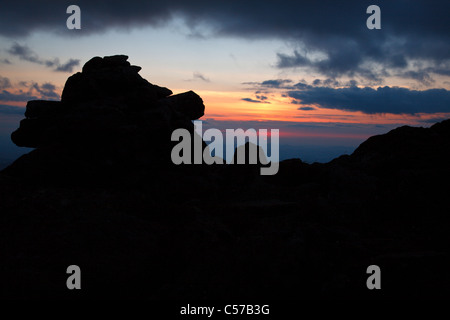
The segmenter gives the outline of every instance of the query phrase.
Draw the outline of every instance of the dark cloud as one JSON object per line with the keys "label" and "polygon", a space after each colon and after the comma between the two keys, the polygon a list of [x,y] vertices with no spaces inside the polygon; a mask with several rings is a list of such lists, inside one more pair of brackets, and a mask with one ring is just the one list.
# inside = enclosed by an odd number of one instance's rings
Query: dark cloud
{"label": "dark cloud", "polygon": [[441,63],[437,66],[433,67],[425,68],[425,71],[430,73],[434,73],[436,74],[445,76],[450,77],[450,61],[443,63]]}
{"label": "dark cloud", "polygon": [[[7,88],[4,88],[0,93],[0,101],[4,101],[25,102],[31,100],[41,99],[52,100],[60,100],[60,95],[56,91],[56,86],[50,83],[45,83],[41,85],[35,82],[27,82],[21,81],[13,91],[9,90],[3,90]],[[8,88],[13,87],[10,83]]]}
{"label": "dark cloud", "polygon": [[205,76],[202,74],[198,72],[194,72],[193,74],[193,78],[196,79],[206,82],[210,82],[210,79]]}
{"label": "dark cloud", "polygon": [[262,87],[271,88],[279,88],[283,87],[287,84],[293,83],[292,82],[292,80],[288,79],[277,79],[275,80],[267,80],[260,83],[258,84]]}
{"label": "dark cloud", "polygon": [[296,85],[292,85],[293,81],[294,80],[288,79],[270,79],[272,80],[267,80],[260,82],[245,82],[241,84],[246,85],[248,85],[255,89],[255,94],[268,93],[274,91],[279,91],[276,89],[294,89]]}
{"label": "dark cloud", "polygon": [[411,71],[406,71],[398,74],[400,77],[413,79],[427,86],[428,86],[435,82],[435,81],[426,70],[414,71],[409,70]]}
{"label": "dark cloud", "polygon": [[74,67],[78,66],[80,64],[80,60],[76,59],[68,59],[70,60],[62,65],[57,57],[52,60],[45,60],[40,58],[39,55],[26,45],[21,45],[16,42],[7,50],[8,53],[19,58],[21,60],[27,61],[33,63],[44,65],[47,67],[54,68],[54,71],[63,72],[72,72]]}
{"label": "dark cloud", "polygon": [[0,63],[5,64],[12,64],[8,59],[4,58],[2,58],[1,60],[0,58]]}
{"label": "dark cloud", "polygon": [[291,88],[296,89],[306,89],[312,87],[305,82],[300,82],[296,84]]}
{"label": "dark cloud", "polygon": [[31,100],[35,100],[39,98],[38,97],[34,95],[33,96],[30,92],[10,93],[12,92],[6,90],[2,90],[0,93],[0,101],[8,101],[19,102],[23,102]]}
{"label": "dark cloud", "polygon": [[307,111],[317,110],[313,107],[299,107],[298,110]]}
{"label": "dark cloud", "polygon": [[[358,86],[359,82],[353,79],[344,82],[342,81],[338,81],[334,79],[326,78],[328,79],[316,79],[311,82],[311,84],[304,80],[302,80],[294,84],[291,84],[295,82],[289,79],[277,80],[268,80],[261,82],[247,82],[243,84],[252,85],[255,89],[266,86],[265,87],[273,89],[297,90],[303,90],[310,89],[314,87],[333,87],[331,88],[340,87],[354,87]],[[258,90],[254,93],[257,95],[262,91]],[[279,92],[281,90],[274,90]],[[288,97],[285,94],[284,97]]]}
{"label": "dark cloud", "polygon": [[45,83],[40,87],[44,90],[53,91],[56,89],[55,85],[54,85],[50,83]]}
{"label": "dark cloud", "polygon": [[265,103],[269,104],[270,102],[265,101],[261,100],[257,100],[249,98],[243,98],[240,100],[253,103]]}
{"label": "dark cloud", "polygon": [[334,79],[330,79],[328,78],[323,81],[324,86],[328,86],[335,87],[340,85],[339,82]]}
{"label": "dark cloud", "polygon": [[36,90],[41,96],[43,99],[55,100],[59,99],[59,95],[55,92],[56,87],[52,84],[48,83],[44,83],[44,84],[40,86],[36,83],[32,83],[32,88]]}
{"label": "dark cloud", "polygon": [[34,63],[42,64],[44,63],[35,52],[25,45],[21,45],[15,42],[7,52],[12,55],[17,57],[22,60],[28,61]]}
{"label": "dark cloud", "polygon": [[450,112],[450,91],[443,89],[431,89],[423,91],[419,91],[396,87],[378,87],[376,90],[368,87],[361,88],[353,86],[344,88],[316,87],[310,87],[303,90],[290,91],[289,95],[298,104],[309,105],[313,104],[323,108],[337,109],[349,111],[360,111],[368,114],[383,113],[406,114]]}
{"label": "dark cloud", "polygon": [[243,101],[255,103],[260,103],[263,101],[257,100],[256,100],[249,98],[242,98],[241,100]]}
{"label": "dark cloud", "polygon": [[[175,17],[183,19],[193,35],[201,37],[229,36],[250,39],[281,39],[292,43],[292,52],[279,52],[277,66],[281,68],[305,67],[332,79],[341,76],[358,77],[381,83],[391,70],[408,71],[413,61],[423,61],[428,68],[443,75],[449,75],[450,36],[449,1],[403,0],[377,0],[376,4],[381,8],[381,30],[369,30],[366,26],[366,8],[374,2],[369,0],[337,1],[333,0],[309,1],[265,0],[231,1],[184,0],[152,1],[129,0],[125,2],[102,0],[95,1],[81,0],[76,2],[81,9],[81,30],[68,30],[65,23],[68,16],[66,10],[68,3],[57,1],[35,1],[15,0],[2,5],[0,12],[0,35],[14,39],[25,36],[35,31],[52,31],[69,36],[99,33],[118,28],[126,30],[136,27],[150,26],[157,27],[165,25]],[[422,68],[410,69],[421,73]],[[33,60],[33,54],[24,56]]]}
{"label": "dark cloud", "polygon": [[11,84],[9,78],[4,77],[0,76],[0,90],[6,89],[11,87]]}
{"label": "dark cloud", "polygon": [[51,31],[67,36],[82,35],[105,32],[114,28],[122,28],[127,29],[135,27],[164,25],[178,12],[182,13],[196,10],[200,5],[204,5],[204,12],[208,6],[208,1],[200,1],[191,5],[183,1],[165,1],[161,2],[130,0],[125,2],[121,1],[101,0],[95,1],[81,0],[75,1],[81,10],[81,30],[67,30],[66,21],[69,16],[66,12],[67,7],[72,3],[54,0],[42,1],[31,1],[23,0],[11,1],[5,0],[0,11],[0,34],[14,39],[27,36],[35,31]]}
{"label": "dark cloud", "polygon": [[190,79],[183,80],[186,81],[190,82],[195,81],[202,81],[207,83],[211,82],[211,80],[203,74],[199,72],[194,72],[193,75],[194,76]]}
{"label": "dark cloud", "polygon": [[[382,30],[369,30],[364,26],[363,21],[352,17],[358,17],[354,10],[368,4],[360,0],[358,4],[352,2],[336,3],[335,14],[348,19],[342,20],[340,25],[329,23],[338,20],[330,18],[326,12],[321,18],[320,23],[330,26],[330,31],[319,34],[320,28],[307,27],[299,38],[298,49],[294,49],[291,53],[278,53],[277,68],[306,68],[332,78],[343,76],[360,77],[375,83],[380,83],[394,70],[399,69],[403,71],[423,72],[422,67],[412,67],[413,62],[420,61],[429,66],[427,71],[442,74],[449,74],[450,44],[450,22],[440,10],[448,11],[450,7],[450,2],[439,1],[433,6],[423,1],[408,2],[404,1],[378,1],[382,14]],[[422,83],[429,83],[429,80],[419,77],[411,77],[411,73],[399,73],[407,78],[412,78]],[[321,6],[327,3],[321,2]]]}
{"label": "dark cloud", "polygon": [[280,53],[278,53],[278,60],[279,58],[277,65],[279,68],[286,68],[299,67],[310,66],[312,63],[309,59],[303,56],[296,51],[294,51],[293,55],[288,55]]}
{"label": "dark cloud", "polygon": [[362,66],[367,60],[358,48],[354,48],[355,44],[351,46],[336,47],[327,51],[328,58],[321,60],[314,60],[301,55],[298,51],[294,51],[292,55],[280,53],[277,54],[278,58],[277,67],[282,69],[287,68],[306,67],[314,71],[333,78],[344,76],[348,76],[352,77],[357,76],[362,77],[375,82],[380,82],[382,77],[386,71],[384,70],[377,72],[370,68],[364,67]]}
{"label": "dark cloud", "polygon": [[66,63],[58,65],[57,66],[55,70],[55,71],[62,72],[69,72],[69,73],[73,72],[73,69],[81,64],[79,59],[69,59]]}
{"label": "dark cloud", "polygon": [[353,80],[349,80],[347,84],[346,85],[346,86],[353,87],[354,87],[358,85],[358,82],[357,81],[352,79]]}

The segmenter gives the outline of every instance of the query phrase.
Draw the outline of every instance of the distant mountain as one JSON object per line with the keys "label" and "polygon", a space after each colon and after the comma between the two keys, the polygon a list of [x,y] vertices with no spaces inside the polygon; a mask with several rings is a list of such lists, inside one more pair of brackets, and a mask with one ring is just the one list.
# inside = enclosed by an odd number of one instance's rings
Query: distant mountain
{"label": "distant mountain", "polygon": [[[169,135],[175,128],[185,128],[193,135],[192,120],[203,116],[204,108],[201,98],[193,92],[173,96],[170,90],[149,83],[138,75],[140,68],[129,64],[125,55],[92,59],[76,74],[68,79],[60,102],[32,101],[28,103],[26,117],[12,137],[15,144],[37,148],[0,172],[0,260],[0,296],[24,298],[129,298],[194,300],[205,299],[250,299],[353,298],[360,299],[449,297],[450,279],[447,275],[449,268],[450,213],[449,191],[450,119],[427,128],[401,127],[382,135],[369,138],[350,155],[341,156],[326,164],[308,164],[299,159],[283,160],[275,176],[260,176],[257,169],[262,164],[228,165],[173,165],[169,157],[173,144]],[[67,267],[74,264],[80,266],[82,273],[82,290],[76,293],[66,288]],[[371,265],[379,265],[382,271],[382,290],[367,290],[367,269]]]}

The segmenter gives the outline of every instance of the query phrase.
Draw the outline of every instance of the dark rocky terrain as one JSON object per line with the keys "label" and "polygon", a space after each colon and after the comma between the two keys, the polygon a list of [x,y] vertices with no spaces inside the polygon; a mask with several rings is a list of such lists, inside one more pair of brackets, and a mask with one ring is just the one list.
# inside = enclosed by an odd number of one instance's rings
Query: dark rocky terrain
{"label": "dark rocky terrain", "polygon": [[[400,298],[450,298],[449,254],[450,226],[449,180],[450,176],[450,119],[427,128],[401,127],[386,134],[372,137],[363,143],[350,156],[342,156],[326,164],[307,164],[298,159],[281,161],[278,175],[260,177],[257,165],[173,165],[170,159],[172,130],[185,127],[193,134],[192,120],[200,118],[205,111],[201,98],[193,92],[175,95],[168,89],[151,84],[139,76],[140,67],[130,65],[125,55],[91,59],[82,70],[68,79],[60,102],[30,101],[19,129],[11,135],[17,145],[37,148],[0,172],[0,297],[5,298],[88,298],[200,299],[252,299],[351,298],[363,299]],[[73,264],[80,266],[82,273],[82,290],[71,291],[66,288],[66,268]],[[367,266],[380,265],[382,273],[382,290],[366,289]]]}

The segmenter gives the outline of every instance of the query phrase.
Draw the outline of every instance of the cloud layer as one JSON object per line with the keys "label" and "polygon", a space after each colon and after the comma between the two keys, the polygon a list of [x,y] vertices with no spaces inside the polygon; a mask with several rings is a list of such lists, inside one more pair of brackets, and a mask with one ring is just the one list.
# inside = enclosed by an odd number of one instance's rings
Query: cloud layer
{"label": "cloud layer", "polygon": [[[377,4],[381,9],[381,30],[370,30],[366,28],[367,7],[373,3],[367,0],[341,1],[323,0],[319,3],[311,1],[276,1],[260,0],[215,2],[202,0],[153,2],[133,0],[126,1],[95,1],[79,0],[76,4],[81,7],[82,30],[68,30],[65,24],[67,17],[66,11],[67,3],[58,1],[32,2],[17,0],[3,4],[0,13],[0,34],[15,39],[39,30],[49,30],[69,36],[99,33],[118,28],[127,29],[135,27],[150,26],[156,27],[166,25],[175,17],[183,19],[192,32],[204,38],[221,36],[251,39],[282,39],[292,44],[292,52],[279,52],[276,56],[276,68],[306,68],[330,78],[345,76],[356,77],[379,83],[389,75],[415,80],[424,85],[431,85],[436,75],[450,76],[450,20],[447,15],[450,10],[450,1],[398,0],[394,1],[378,0]],[[35,55],[26,55],[27,59],[38,60]]]}
{"label": "cloud layer", "polygon": [[247,98],[243,98],[240,100],[253,103],[264,103],[269,104],[271,103],[263,100],[265,100],[268,98],[264,99],[260,99],[262,98],[259,96],[257,96],[257,99]]}
{"label": "cloud layer", "polygon": [[[443,113],[450,112],[450,91],[443,89],[431,89],[422,91],[412,90],[406,88],[390,87],[387,86],[374,89],[368,87],[360,88],[355,86],[342,88],[318,87],[309,86],[303,90],[291,91],[288,94],[296,103],[304,105],[317,105],[322,108],[338,109],[348,111],[360,111],[369,114],[381,113],[404,114],[433,113]],[[298,110],[306,110],[303,106]]]}
{"label": "cloud layer", "polygon": [[44,65],[47,67],[53,68],[54,71],[63,72],[72,72],[74,67],[77,67],[80,63],[80,59],[70,59],[65,63],[61,64],[58,58],[54,58],[53,60],[46,59],[42,59],[31,49],[25,45],[21,45],[16,42],[10,47],[7,51],[10,55],[15,56],[22,60],[37,64]]}
{"label": "cloud layer", "polygon": [[60,100],[60,95],[55,91],[57,90],[56,86],[50,83],[45,83],[41,85],[33,81],[29,82],[23,81],[13,86],[8,78],[0,76],[0,101],[21,102],[25,102],[31,100],[41,99],[54,100]]}
{"label": "cloud layer", "polygon": [[9,79],[9,78],[4,77],[0,76],[0,90],[6,89],[11,87],[11,83]]}
{"label": "cloud layer", "polygon": [[248,98],[242,100],[250,102],[263,102],[268,97],[259,95],[262,91],[278,95],[285,97],[292,98],[291,103],[299,105],[298,110],[305,111],[311,111],[316,110],[316,107],[321,108],[336,109],[348,111],[360,111],[367,114],[407,114],[412,115],[422,113],[450,113],[450,91],[443,89],[413,90],[408,88],[387,86],[375,88],[358,86],[358,82],[354,80],[345,81],[340,81],[329,79],[315,79],[310,84],[304,80],[297,82],[290,79],[273,79],[260,82],[247,82],[242,84],[246,85],[250,85],[255,92],[256,100]]}

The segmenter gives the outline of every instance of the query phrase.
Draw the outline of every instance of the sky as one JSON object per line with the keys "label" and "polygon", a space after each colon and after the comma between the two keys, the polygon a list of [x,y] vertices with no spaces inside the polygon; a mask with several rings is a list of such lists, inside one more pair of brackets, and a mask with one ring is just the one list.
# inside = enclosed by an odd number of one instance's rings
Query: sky
{"label": "sky", "polygon": [[[193,90],[203,98],[206,108],[204,117],[205,126],[224,130],[228,128],[280,129],[280,158],[299,157],[308,162],[325,162],[343,153],[350,153],[369,136],[385,133],[401,125],[426,126],[450,117],[450,1],[393,0],[317,1],[134,1],[7,1],[0,3],[0,161],[12,159],[30,149],[15,147],[9,140],[10,133],[19,125],[27,101],[35,99],[59,100],[65,81],[71,74],[81,71],[83,64],[93,57],[120,54],[128,54],[130,63],[143,67],[139,74],[152,83],[168,87],[175,93]],[[68,5],[77,4],[81,10],[81,29],[69,30],[66,25]],[[379,5],[381,13],[381,29],[368,29],[366,23],[370,15],[366,11],[371,4]]]}

